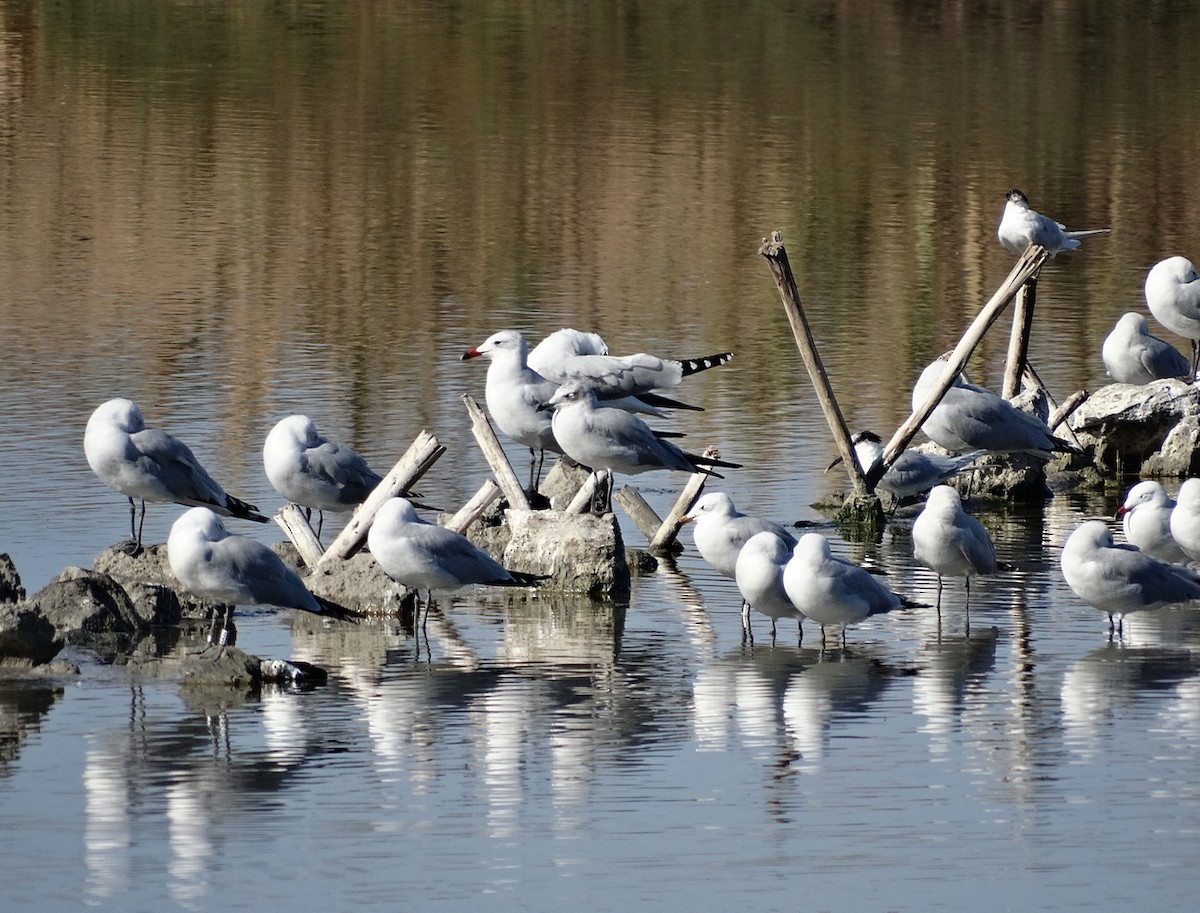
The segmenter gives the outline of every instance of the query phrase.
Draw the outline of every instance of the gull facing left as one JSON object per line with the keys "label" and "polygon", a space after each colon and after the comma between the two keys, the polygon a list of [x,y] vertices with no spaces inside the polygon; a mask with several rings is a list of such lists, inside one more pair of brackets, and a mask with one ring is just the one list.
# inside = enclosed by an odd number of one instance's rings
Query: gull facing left
{"label": "gull facing left", "polygon": [[[792,551],[791,547],[782,535],[769,530],[754,534],[740,550],[736,561],[735,580],[745,604],[771,619],[771,634],[773,642],[776,635],[776,621],[781,618],[795,618],[798,622],[798,636],[802,640],[804,615],[789,596],[783,583],[783,573]],[[748,616],[743,615],[743,625],[749,630]]]}
{"label": "gull facing left", "polygon": [[937,574],[937,604],[939,616],[943,582],[943,576],[965,577],[966,603],[969,611],[970,580],[972,576],[994,574],[997,570],[996,554],[993,542],[982,524],[963,509],[959,493],[949,485],[939,485],[931,490],[922,511],[915,520],[912,531],[915,558]]}
{"label": "gull facing left", "polygon": [[1171,563],[1185,563],[1190,558],[1174,539],[1171,532],[1171,518],[1176,505],[1161,484],[1153,480],[1142,480],[1130,488],[1122,505],[1117,509],[1116,518],[1121,519],[1126,540],[1146,554]]}
{"label": "gull facing left", "polygon": [[[87,461],[95,474],[109,487],[129,498],[131,517],[131,534],[140,549],[146,501],[207,507],[218,514],[266,523],[268,518],[259,514],[256,506],[227,494],[205,469],[186,445],[165,431],[146,427],[141,411],[135,403],[125,398],[114,398],[98,406],[88,421],[84,439],[84,449]],[[141,501],[141,521],[135,525],[136,499]]]}
{"label": "gull facing left", "polygon": [[1173,346],[1149,333],[1147,321],[1140,313],[1128,312],[1120,318],[1102,345],[1102,360],[1109,375],[1118,383],[1144,385],[1161,378],[1188,378],[1189,361]]}
{"label": "gull facing left", "polygon": [[1009,253],[1020,256],[1032,244],[1037,244],[1045,248],[1051,257],[1063,250],[1071,250],[1080,247],[1080,238],[1094,234],[1107,233],[1110,229],[1102,229],[1069,231],[1060,223],[1031,209],[1027,196],[1015,187],[1007,193],[1004,212],[996,233],[1000,242]]}

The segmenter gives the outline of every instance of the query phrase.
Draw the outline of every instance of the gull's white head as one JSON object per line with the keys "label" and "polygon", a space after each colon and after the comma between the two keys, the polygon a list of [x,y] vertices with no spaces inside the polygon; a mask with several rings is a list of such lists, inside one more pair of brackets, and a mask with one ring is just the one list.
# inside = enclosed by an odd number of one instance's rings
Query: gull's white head
{"label": "gull's white head", "polygon": [[522,359],[528,358],[528,346],[522,333],[515,330],[504,330],[493,334],[479,346],[468,350],[461,356],[461,360],[467,360],[482,356],[492,359],[503,353],[512,353]]}
{"label": "gull's white head", "polygon": [[567,408],[573,405],[583,404],[590,402],[594,405],[596,401],[595,391],[589,386],[577,381],[570,381],[561,385],[549,401],[545,404],[545,408],[560,409]]}
{"label": "gull's white head", "polygon": [[189,534],[208,541],[213,542],[226,538],[230,535],[221,518],[207,507],[193,507],[180,516],[172,526],[168,543],[168,550],[170,550],[170,540]]}
{"label": "gull's white head", "polygon": [[114,427],[121,431],[132,434],[145,429],[143,417],[137,405],[129,399],[123,398],[114,398],[107,401],[96,408],[89,419],[88,430],[98,426]]}
{"label": "gull's white head", "polygon": [[681,518],[682,522],[700,521],[707,518],[727,518],[735,515],[734,503],[729,495],[723,492],[708,492],[695,501],[688,513]]}

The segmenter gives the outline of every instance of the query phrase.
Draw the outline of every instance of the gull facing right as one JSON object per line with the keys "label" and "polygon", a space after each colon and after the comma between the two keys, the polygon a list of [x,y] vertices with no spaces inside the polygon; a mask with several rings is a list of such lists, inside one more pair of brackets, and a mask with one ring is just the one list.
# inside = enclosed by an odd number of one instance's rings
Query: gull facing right
{"label": "gull facing right", "polygon": [[1144,287],[1144,293],[1148,308],[1157,321],[1169,330],[1191,341],[1192,355],[1189,378],[1194,380],[1200,361],[1200,275],[1191,261],[1181,256],[1172,256],[1159,262],[1148,272]]}
{"label": "gull facing right", "polygon": [[997,233],[1000,243],[1009,253],[1020,256],[1032,243],[1044,247],[1052,258],[1063,250],[1071,250],[1080,247],[1080,238],[1095,234],[1107,233],[1110,229],[1102,229],[1069,231],[1060,223],[1031,209],[1027,197],[1018,189],[1013,188],[1006,196],[1007,200]]}

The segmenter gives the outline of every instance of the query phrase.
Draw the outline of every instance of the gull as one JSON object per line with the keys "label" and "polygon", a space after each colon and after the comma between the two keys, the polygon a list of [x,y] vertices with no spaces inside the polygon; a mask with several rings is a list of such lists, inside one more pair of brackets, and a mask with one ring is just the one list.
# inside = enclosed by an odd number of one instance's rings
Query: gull
{"label": "gull", "polygon": [[1149,333],[1146,319],[1138,313],[1128,312],[1119,319],[1102,346],[1102,360],[1109,375],[1118,383],[1143,385],[1159,379],[1188,377],[1189,361],[1173,346]]}
{"label": "gull", "polygon": [[[745,604],[770,618],[772,641],[776,635],[776,621],[781,618],[797,618],[799,639],[803,638],[803,614],[789,597],[783,584],[783,573],[792,550],[791,546],[783,536],[767,529],[752,536],[741,549],[736,560],[734,577]],[[744,623],[748,631],[748,618],[744,615]]]}
{"label": "gull", "polygon": [[1195,378],[1200,357],[1200,275],[1191,261],[1181,256],[1172,256],[1161,261],[1151,268],[1145,281],[1144,292],[1148,308],[1158,322],[1171,331],[1191,341],[1192,353],[1189,380]]}
{"label": "gull", "polygon": [[1190,477],[1181,484],[1174,507],[1170,515],[1170,532],[1177,545],[1193,560],[1200,560],[1200,479]]}
{"label": "gull", "polygon": [[[89,467],[107,486],[129,498],[131,517],[131,533],[137,548],[141,547],[146,501],[208,507],[218,514],[267,523],[255,506],[227,494],[202,466],[187,446],[165,431],[147,428],[139,407],[127,398],[113,398],[100,405],[88,419],[84,440],[84,450]],[[141,518],[135,527],[136,500],[141,500]]]}
{"label": "gull", "polygon": [[1121,519],[1126,540],[1143,552],[1161,560],[1173,563],[1186,563],[1190,558],[1174,539],[1171,532],[1171,519],[1175,504],[1161,484],[1152,480],[1143,480],[1130,487],[1123,503],[1116,511],[1116,518]]}
{"label": "gull", "polygon": [[205,507],[193,507],[177,519],[172,526],[167,541],[167,558],[172,571],[187,591],[197,596],[228,606],[264,604],[296,609],[346,619],[357,614],[311,593],[296,573],[269,548],[247,537],[231,534],[216,513]]}
{"label": "gull", "polygon": [[529,449],[531,458],[530,475],[530,490],[536,490],[545,452],[564,453],[553,433],[551,415],[539,410],[555,393],[559,386],[532,369],[528,363],[528,346],[523,334],[514,330],[503,330],[494,334],[478,346],[468,350],[460,357],[463,361],[483,356],[489,360],[485,392],[485,399],[489,413],[501,431],[514,442]]}
{"label": "gull", "polygon": [[409,499],[395,497],[385,502],[378,511],[368,533],[368,547],[375,560],[389,577],[417,592],[425,591],[427,608],[432,598],[432,590],[453,591],[469,585],[510,586],[532,586],[545,577],[506,569],[486,552],[455,531],[421,520]]}
{"label": "gull", "polygon": [[[921,493],[965,471],[977,459],[987,452],[981,448],[959,455],[942,455],[925,453],[917,450],[905,449],[876,484],[877,488],[889,493],[898,501]],[[863,430],[851,438],[862,473],[867,474],[882,457],[884,450],[882,439],[872,431]],[[843,461],[840,456],[826,467],[826,472]]]}
{"label": "gull", "polygon": [[[674,388],[687,376],[727,363],[734,357],[731,351],[696,358],[666,359],[646,353],[623,356],[610,355],[606,342],[596,334],[566,328],[549,335],[530,352],[529,364],[546,378],[560,384],[573,380],[592,385],[601,401],[620,400],[623,408],[660,415],[656,407],[704,411],[700,408],[663,396],[661,391]],[[627,403],[626,399],[634,399],[634,404]]]}
{"label": "gull", "polygon": [[770,531],[782,538],[790,549],[796,544],[796,538],[782,526],[776,523],[747,515],[737,511],[730,496],[723,492],[711,492],[701,496],[681,519],[682,523],[695,522],[693,538],[701,557],[723,576],[733,579],[739,553],[749,539],[760,532]]}
{"label": "gull", "polygon": [[1129,613],[1200,600],[1200,578],[1187,568],[1162,561],[1144,553],[1131,544],[1116,545],[1106,523],[1100,520],[1086,520],[1069,535],[1061,555],[1061,568],[1067,584],[1081,600],[1108,615],[1110,633],[1123,634],[1123,617]]}
{"label": "gull", "polygon": [[[980,449],[992,452],[1024,452],[1047,460],[1052,452],[1079,453],[1079,448],[1053,435],[1046,423],[1033,414],[1020,410],[994,392],[967,382],[960,374],[922,426],[926,435],[941,447],[956,453]],[[913,389],[912,406],[914,411],[922,406],[945,369],[948,357],[944,354],[924,369]]]}
{"label": "gull", "polygon": [[1110,229],[1067,231],[1064,225],[1031,209],[1027,197],[1019,190],[1014,188],[1008,192],[1004,211],[997,232],[1000,243],[1009,253],[1020,256],[1031,244],[1037,244],[1045,248],[1051,257],[1056,256],[1059,251],[1078,248],[1080,244],[1079,238],[1094,234],[1107,233]]}
{"label": "gull", "polygon": [[661,469],[689,472],[705,471],[720,478],[712,467],[741,468],[739,464],[685,452],[653,430],[633,414],[617,409],[601,406],[592,387],[572,381],[562,385],[542,409],[553,409],[552,425],[554,437],[568,457],[596,472],[602,470],[632,474]]}
{"label": "gull", "polygon": [[382,480],[382,476],[372,470],[361,456],[351,448],[329,440],[320,434],[309,416],[297,414],[285,417],[274,426],[266,438],[263,449],[264,470],[270,483],[284,498],[311,511],[315,509],[321,513],[318,529],[319,536],[324,511],[342,512],[362,503]]}
{"label": "gull", "polygon": [[912,531],[915,559],[937,574],[937,606],[939,620],[943,576],[965,577],[966,603],[968,614],[971,576],[995,574],[998,568],[994,544],[982,524],[963,510],[959,493],[949,485],[938,485],[931,490],[922,511],[915,520]]}
{"label": "gull", "polygon": [[824,645],[826,626],[840,625],[843,645],[845,641],[845,627],[862,621],[870,616],[894,610],[904,604],[900,597],[885,586],[875,576],[852,562],[833,556],[827,539],[819,533],[807,533],[800,538],[783,572],[783,584],[790,601],[807,617],[822,626],[822,645]]}

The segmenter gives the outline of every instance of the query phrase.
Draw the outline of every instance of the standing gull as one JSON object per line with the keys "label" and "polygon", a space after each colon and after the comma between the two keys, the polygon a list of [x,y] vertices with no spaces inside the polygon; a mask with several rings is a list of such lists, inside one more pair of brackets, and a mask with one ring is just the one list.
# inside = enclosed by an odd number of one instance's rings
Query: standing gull
{"label": "standing gull", "polygon": [[1037,244],[1045,248],[1051,257],[1056,256],[1059,251],[1078,248],[1082,237],[1095,234],[1107,233],[1109,229],[1069,231],[1060,223],[1031,209],[1027,197],[1019,190],[1014,188],[1008,192],[1004,211],[997,232],[1000,243],[1009,253],[1020,256],[1032,244]]}
{"label": "standing gull", "polygon": [[[1024,452],[1047,460],[1052,452],[1078,452],[1079,448],[1053,435],[1046,423],[1033,414],[1020,410],[994,392],[965,381],[960,374],[922,426],[926,435],[941,447],[956,453],[980,449],[992,452]],[[934,388],[946,365],[948,357],[944,354],[924,369],[913,389],[912,406],[914,411],[920,408]]]}
{"label": "standing gull", "polygon": [[1200,561],[1200,479],[1190,477],[1181,484],[1176,500],[1175,506],[1171,511],[1169,524],[1172,537],[1192,561]]}
{"label": "standing gull", "polygon": [[304,415],[290,415],[279,421],[267,436],[263,450],[264,469],[270,483],[284,498],[311,511],[315,509],[321,512],[318,528],[319,537],[324,511],[342,512],[362,503],[382,480],[381,476],[370,468],[362,457],[350,447],[331,441],[319,434],[311,419]]}
{"label": "standing gull", "polygon": [[959,493],[948,485],[938,485],[931,490],[923,509],[914,522],[912,533],[914,548],[914,557],[937,574],[937,607],[939,620],[943,580],[943,576],[964,577],[966,592],[965,605],[969,616],[970,578],[976,575],[990,575],[997,572],[997,564],[994,544],[982,524],[963,510]]}
{"label": "standing gull", "polygon": [[661,437],[635,416],[625,411],[600,405],[591,387],[572,381],[562,385],[544,408],[554,409],[552,424],[555,439],[569,457],[595,471],[603,470],[632,474],[659,469],[689,472],[712,471],[712,467],[741,468],[739,464],[685,452],[672,442]]}
{"label": "standing gull", "polygon": [[533,586],[543,577],[509,570],[457,532],[422,520],[407,499],[397,497],[388,500],[377,512],[367,538],[369,550],[385,573],[398,582],[418,592],[425,591],[427,608],[434,590],[453,591],[474,584],[497,586]]}
{"label": "standing gull", "polygon": [[822,645],[826,643],[825,628],[831,625],[840,626],[843,645],[845,641],[845,627],[860,622],[873,615],[891,611],[904,605],[901,598],[880,582],[875,576],[852,562],[833,556],[827,539],[819,533],[808,533],[801,537],[783,572],[783,584],[790,601],[807,617],[822,627]]}
{"label": "standing gull", "polygon": [[1123,617],[1129,613],[1200,600],[1200,577],[1184,567],[1167,563],[1145,554],[1132,545],[1115,545],[1111,532],[1102,520],[1087,520],[1068,536],[1061,555],[1061,568],[1067,584],[1081,600],[1108,615],[1110,633],[1123,633]]}
{"label": "standing gull", "polygon": [[354,613],[311,593],[298,576],[269,548],[254,540],[229,533],[219,516],[206,507],[195,507],[185,512],[172,526],[167,543],[167,558],[172,571],[187,591],[199,597],[230,606],[265,604],[343,618],[353,617]]}
{"label": "standing gull", "polygon": [[1102,360],[1109,375],[1118,383],[1143,385],[1159,379],[1188,377],[1189,361],[1173,346],[1149,333],[1146,319],[1138,313],[1128,312],[1121,317],[1102,345]]}
{"label": "standing gull", "polygon": [[[131,511],[131,534],[137,546],[141,547],[146,501],[206,507],[221,515],[262,522],[268,521],[253,505],[227,494],[202,466],[187,446],[165,431],[147,428],[138,406],[126,398],[114,398],[100,405],[89,418],[84,439],[85,454],[92,471],[110,488],[128,497]],[[141,500],[141,520],[135,524],[136,500]]]}
{"label": "standing gull", "polygon": [[[754,534],[740,550],[736,562],[734,577],[745,604],[770,618],[772,641],[776,635],[776,621],[781,618],[796,618],[798,622],[798,636],[802,640],[804,615],[789,597],[783,582],[783,573],[792,551],[791,546],[783,536],[769,530]],[[744,630],[749,631],[748,616],[743,615]]]}
{"label": "standing gull", "polygon": [[1200,357],[1200,275],[1191,261],[1181,256],[1172,256],[1157,263],[1148,273],[1145,281],[1144,292],[1148,308],[1157,321],[1169,330],[1191,341],[1192,351],[1189,380],[1195,378]]}
{"label": "standing gull", "polygon": [[1143,552],[1164,561],[1175,563],[1187,562],[1190,558],[1174,539],[1171,532],[1171,519],[1175,504],[1161,484],[1152,480],[1143,480],[1130,488],[1122,505],[1117,509],[1116,518],[1121,519],[1126,540]]}
{"label": "standing gull", "polygon": [[[925,453],[919,450],[905,449],[876,484],[878,488],[890,494],[898,501],[917,495],[967,470],[974,461],[985,454],[985,450],[980,449],[957,455],[945,455]],[[852,441],[859,464],[865,476],[882,457],[884,448],[881,438],[872,431],[864,430],[853,437]],[[826,472],[843,461],[840,456],[826,467]]]}

